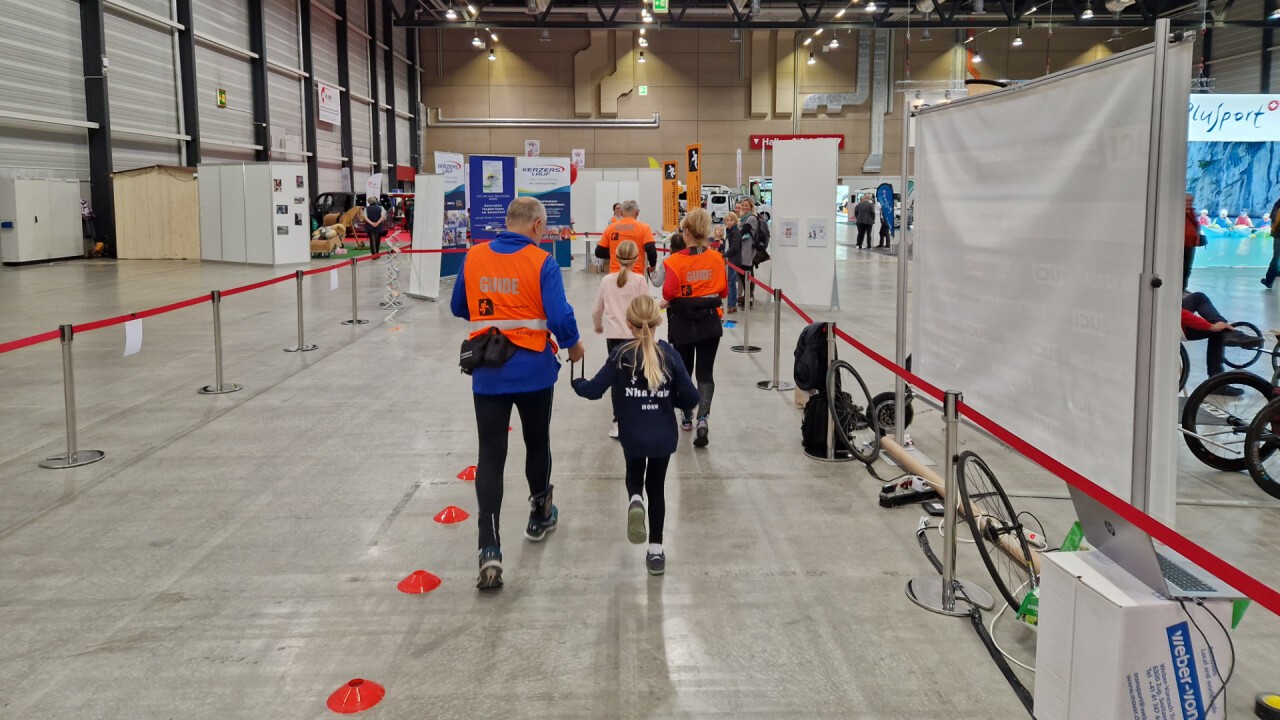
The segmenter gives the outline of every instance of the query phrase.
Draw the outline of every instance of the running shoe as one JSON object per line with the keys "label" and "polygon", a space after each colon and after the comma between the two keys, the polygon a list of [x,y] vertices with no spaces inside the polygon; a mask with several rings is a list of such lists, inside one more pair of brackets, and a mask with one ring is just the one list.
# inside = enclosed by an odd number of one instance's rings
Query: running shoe
{"label": "running shoe", "polygon": [[477,588],[481,590],[495,590],[503,587],[502,574],[502,558],[500,549],[496,547],[486,547],[479,552],[479,576]]}
{"label": "running shoe", "polygon": [[641,544],[645,542],[647,538],[647,534],[645,524],[645,515],[646,511],[643,502],[639,500],[633,500],[630,504],[628,510],[627,535],[629,540],[632,544]]}
{"label": "running shoe", "polygon": [[665,553],[652,553],[650,552],[646,554],[646,564],[649,574],[655,576],[663,575],[665,571]]}
{"label": "running shoe", "polygon": [[614,421],[608,435],[611,438],[616,439],[619,437],[619,433],[618,422]]}
{"label": "running shoe", "polygon": [[702,448],[706,447],[709,442],[709,429],[706,417],[700,417],[697,422],[696,436],[693,443],[695,447]]}
{"label": "running shoe", "polygon": [[1226,332],[1223,338],[1223,345],[1230,347],[1239,347],[1247,349],[1254,349],[1262,347],[1264,340],[1260,337],[1251,335],[1235,330],[1231,330]]}
{"label": "running shoe", "polygon": [[680,424],[682,430],[687,432],[693,430],[693,419],[691,415],[682,414]]}
{"label": "running shoe", "polygon": [[1234,397],[1243,396],[1245,392],[1242,388],[1232,385],[1221,385],[1210,392],[1211,395]]}

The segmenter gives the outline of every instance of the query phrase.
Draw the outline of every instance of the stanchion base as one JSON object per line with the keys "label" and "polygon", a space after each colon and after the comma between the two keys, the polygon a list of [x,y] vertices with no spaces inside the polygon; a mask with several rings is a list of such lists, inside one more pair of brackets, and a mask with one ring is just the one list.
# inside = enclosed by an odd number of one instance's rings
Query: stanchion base
{"label": "stanchion base", "polygon": [[95,463],[103,459],[105,455],[104,451],[94,450],[79,450],[69,457],[65,454],[49,457],[39,463],[40,467],[48,469],[67,469]]}
{"label": "stanchion base", "polygon": [[806,451],[805,455],[811,459],[823,462],[839,463],[844,462],[848,462],[856,459],[852,454],[842,451],[837,451],[834,458],[829,458],[824,455],[815,455]]}
{"label": "stanchion base", "polygon": [[319,346],[312,344],[306,344],[308,345],[288,347],[282,351],[292,353],[299,352],[307,352],[316,350]]}
{"label": "stanchion base", "polygon": [[994,601],[991,595],[981,588],[960,579],[952,580],[957,587],[955,595],[955,607],[951,610],[944,609],[942,603],[943,578],[939,575],[928,575],[914,578],[908,582],[905,591],[907,598],[920,607],[939,614],[960,617],[969,615],[969,605],[973,604],[984,610],[991,610],[994,606]]}
{"label": "stanchion base", "polygon": [[202,387],[198,390],[198,394],[207,395],[226,394],[236,392],[242,390],[243,386],[233,383],[226,383],[219,386],[211,385]]}
{"label": "stanchion base", "polygon": [[757,382],[756,386],[760,389],[765,390],[790,391],[794,389],[794,385],[790,383],[784,382],[775,383],[771,380],[764,380]]}
{"label": "stanchion base", "polygon": [[757,346],[745,345],[739,345],[737,346],[732,346],[730,349],[735,352],[742,353],[748,353],[748,354],[761,352],[762,348]]}
{"label": "stanchion base", "polygon": [[341,324],[346,325],[362,325],[370,323],[365,319],[349,319],[341,322]]}

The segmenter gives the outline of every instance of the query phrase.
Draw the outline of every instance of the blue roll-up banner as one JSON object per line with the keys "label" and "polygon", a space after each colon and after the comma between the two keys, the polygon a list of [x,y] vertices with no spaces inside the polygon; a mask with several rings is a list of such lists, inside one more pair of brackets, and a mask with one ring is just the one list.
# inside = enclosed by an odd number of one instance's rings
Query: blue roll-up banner
{"label": "blue roll-up banner", "polygon": [[[435,170],[443,179],[444,226],[442,244],[442,248],[454,250],[468,248],[469,221],[466,209],[467,191],[466,176],[467,170],[463,154],[436,151],[435,156]],[[441,276],[456,276],[462,264],[463,255],[458,253],[447,253],[441,257]]]}
{"label": "blue roll-up banner", "polygon": [[470,222],[472,242],[492,240],[505,226],[505,219],[508,206],[516,196],[516,174],[515,157],[471,155],[469,159],[469,180],[471,204]]}
{"label": "blue roll-up banner", "polygon": [[891,184],[887,183],[883,183],[878,186],[876,191],[877,199],[881,206],[881,211],[885,221],[887,224],[891,234],[895,233],[896,227],[894,205],[893,188]]}
{"label": "blue roll-up banner", "polygon": [[569,267],[571,263],[571,163],[569,158],[520,157],[516,159],[517,185],[517,195],[521,197],[532,197],[538,199],[545,207],[547,214],[547,227],[543,238],[538,239],[546,250],[553,251],[546,244],[554,245],[553,253],[561,267]]}

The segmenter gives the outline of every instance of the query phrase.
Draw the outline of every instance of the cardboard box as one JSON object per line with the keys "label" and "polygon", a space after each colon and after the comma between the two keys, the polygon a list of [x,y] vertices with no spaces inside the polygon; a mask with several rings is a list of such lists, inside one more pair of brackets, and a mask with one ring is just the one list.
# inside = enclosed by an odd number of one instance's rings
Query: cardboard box
{"label": "cardboard box", "polygon": [[[1224,717],[1224,697],[1208,707],[1221,684],[1210,655],[1210,644],[1224,678],[1232,660],[1226,637],[1210,611],[1229,629],[1232,615],[1231,600],[1205,600],[1205,607],[1165,599],[1099,552],[1045,553],[1042,563],[1035,688],[1035,716],[1040,720],[1211,720]],[[1205,634],[1203,638],[1186,613],[1191,613]]]}

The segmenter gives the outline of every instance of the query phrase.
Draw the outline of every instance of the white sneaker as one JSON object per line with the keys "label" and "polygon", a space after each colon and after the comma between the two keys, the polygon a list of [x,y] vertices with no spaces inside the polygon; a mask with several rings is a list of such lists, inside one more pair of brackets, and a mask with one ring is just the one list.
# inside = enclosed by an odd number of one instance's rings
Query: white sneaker
{"label": "white sneaker", "polygon": [[610,438],[617,439],[619,436],[618,422],[614,421],[608,435]]}

